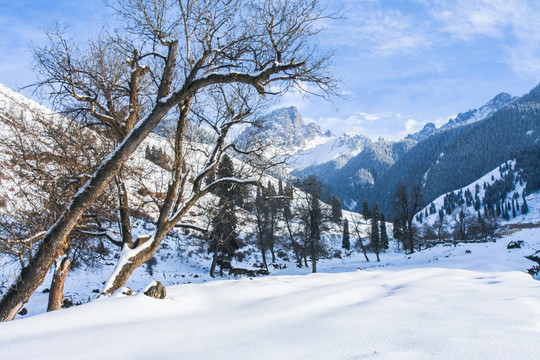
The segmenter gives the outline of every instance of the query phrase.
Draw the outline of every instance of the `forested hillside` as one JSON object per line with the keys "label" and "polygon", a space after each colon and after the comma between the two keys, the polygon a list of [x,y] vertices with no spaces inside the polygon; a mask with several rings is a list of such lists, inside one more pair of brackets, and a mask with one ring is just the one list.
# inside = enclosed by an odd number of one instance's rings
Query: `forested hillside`
{"label": "forested hillside", "polygon": [[428,203],[441,194],[464,186],[478,178],[495,167],[538,143],[540,136],[540,87],[537,87],[517,101],[502,108],[490,117],[482,121],[453,129],[432,136],[419,143],[401,158],[384,174],[371,191],[366,193],[368,198],[379,201],[384,209],[390,209],[393,192],[399,182],[423,184],[424,202]]}
{"label": "forested hillside", "polygon": [[[500,95],[478,110],[472,111],[469,117],[465,114],[438,130],[425,133],[423,140],[417,142],[411,137],[401,141],[395,142],[381,140],[368,143],[359,154],[347,161],[340,159],[309,167],[293,173],[301,177],[313,174],[320,177],[330,193],[335,194],[340,197],[346,207],[359,211],[364,197],[371,204],[378,202],[382,211],[389,214],[393,211],[392,202],[399,184],[413,185],[418,184],[422,186],[423,204],[427,204],[439,195],[468,184],[500,164],[523,152],[532,152],[531,147],[538,143],[540,134],[540,103],[539,99],[540,87],[536,88],[518,100],[506,94]],[[493,114],[484,119],[472,121],[473,117],[489,113]],[[534,172],[533,167],[529,167],[524,173]]]}

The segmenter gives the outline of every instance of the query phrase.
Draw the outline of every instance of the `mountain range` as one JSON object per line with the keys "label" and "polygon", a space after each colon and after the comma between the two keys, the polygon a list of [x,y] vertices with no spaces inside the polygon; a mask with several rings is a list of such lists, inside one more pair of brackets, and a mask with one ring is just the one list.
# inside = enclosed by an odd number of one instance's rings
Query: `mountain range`
{"label": "mountain range", "polygon": [[303,177],[314,174],[321,179],[329,194],[334,194],[340,197],[345,207],[355,211],[366,197],[371,205],[377,201],[384,212],[392,213],[392,198],[398,183],[420,183],[423,187],[425,204],[444,193],[465,186],[498,165],[537,143],[540,132],[540,85],[522,97],[516,97],[502,92],[479,108],[460,113],[439,128],[429,122],[422,130],[399,141],[389,141],[382,139],[374,141],[360,134],[352,132],[337,136],[312,123],[306,125],[295,107],[279,109],[268,114],[264,120],[269,123],[266,138],[277,144],[286,144],[281,148],[291,156],[290,171],[294,176]]}

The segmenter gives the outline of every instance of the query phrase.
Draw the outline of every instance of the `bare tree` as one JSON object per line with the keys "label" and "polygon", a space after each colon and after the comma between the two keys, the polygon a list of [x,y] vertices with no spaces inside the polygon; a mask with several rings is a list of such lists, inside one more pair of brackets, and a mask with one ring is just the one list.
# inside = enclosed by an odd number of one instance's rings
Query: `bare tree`
{"label": "bare tree", "polygon": [[446,237],[448,235],[446,229],[448,222],[445,216],[443,210],[439,211],[438,216],[434,223],[434,227],[436,228],[437,234],[437,241],[442,242]]}
{"label": "bare tree", "polygon": [[[2,129],[0,137],[0,167],[4,175],[0,192],[0,197],[5,205],[5,212],[0,219],[0,234],[0,241],[7,251],[18,257],[22,269],[32,260],[36,249],[45,234],[45,230],[53,224],[56,218],[67,204],[67,200],[75,193],[79,184],[84,181],[95,168],[95,164],[106,154],[107,149],[102,146],[103,142],[99,135],[66,118],[38,106],[22,102],[18,99],[12,99],[11,107],[0,112],[0,125]],[[89,231],[96,228],[96,224],[110,221],[112,215],[111,211],[110,192],[107,192],[86,211],[70,234],[70,239],[85,240],[89,238]],[[50,297],[62,298],[62,285],[69,266],[56,273],[51,288],[58,289],[59,293],[50,292]],[[77,255],[69,252],[69,247],[65,249],[64,264],[69,263],[68,256]],[[49,311],[56,309],[51,304],[59,303],[50,299]],[[85,246],[92,246],[91,242],[85,241]]]}
{"label": "bare tree", "polygon": [[415,229],[413,224],[413,220],[416,213],[420,208],[423,198],[421,184],[416,184],[409,186],[402,183],[397,186],[393,203],[395,212],[398,218],[404,222],[405,226],[405,243],[408,250],[412,253],[414,252],[415,233]]}
{"label": "bare tree", "polygon": [[[369,262],[370,261],[367,255],[367,251],[366,246],[363,242],[361,230],[361,221],[359,218],[353,217],[352,221],[354,230],[358,238],[357,243],[356,241],[355,247],[360,248],[367,262]],[[363,218],[365,219],[363,220],[367,222],[367,218]]]}
{"label": "bare tree", "polygon": [[[59,34],[53,35],[49,46],[37,51],[36,56],[42,78],[41,85],[48,85],[52,97],[63,107],[80,117],[99,120],[112,126],[133,124],[131,131],[125,131],[125,137],[101,163],[90,179],[80,187],[66,209],[44,235],[41,247],[0,303],[0,321],[11,320],[41,282],[50,266],[69,246],[68,236],[86,209],[93,204],[138,146],[163,118],[175,113],[178,118],[176,137],[181,144],[190,105],[197,93],[215,84],[244,84],[254,89],[261,95],[279,93],[296,84],[300,89],[309,82],[326,91],[332,90],[332,83],[325,69],[329,56],[318,56],[316,47],[309,45],[319,30],[315,24],[324,16],[317,0],[283,1],[251,1],[229,0],[215,1],[119,0],[113,6],[121,18],[124,30],[97,40],[117,44],[118,52],[112,54],[119,59],[127,59],[125,66],[117,71],[118,78],[112,79],[102,76],[97,68],[88,68],[78,60],[91,57],[93,44],[78,46]],[[124,283],[135,268],[150,258],[167,232],[177,225],[188,210],[205,192],[198,192],[183,201],[179,190],[181,184],[186,182],[186,173],[181,165],[183,156],[176,155],[173,180],[166,194],[171,194],[163,203],[159,221],[164,225],[148,237],[133,238],[133,245],[124,244],[122,252],[127,261],[119,265],[104,290],[105,295],[112,293]],[[209,171],[194,174],[193,189],[200,190]],[[209,169],[215,170],[220,156],[210,156],[208,160]],[[97,87],[96,83],[107,83],[105,87]],[[123,117],[123,122],[113,116]]]}
{"label": "bare tree", "polygon": [[287,184],[284,190],[284,195],[290,197],[283,199],[282,214],[283,220],[286,226],[290,241],[290,245],[293,249],[298,267],[300,268],[302,267],[301,246],[297,240],[296,235],[292,228],[293,220],[295,217],[295,213],[292,208],[293,187],[291,184]]}

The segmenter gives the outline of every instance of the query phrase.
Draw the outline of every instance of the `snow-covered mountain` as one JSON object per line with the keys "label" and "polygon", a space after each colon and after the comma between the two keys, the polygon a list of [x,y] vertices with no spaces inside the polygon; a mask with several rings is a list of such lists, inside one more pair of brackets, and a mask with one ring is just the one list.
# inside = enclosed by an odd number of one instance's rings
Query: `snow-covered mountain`
{"label": "snow-covered mountain", "polygon": [[436,133],[438,129],[437,129],[435,124],[433,123],[427,123],[423,128],[423,129],[416,133],[407,135],[406,139],[410,139],[418,142]]}
{"label": "snow-covered mountain", "polygon": [[435,124],[431,123],[426,124],[423,129],[418,132],[413,134],[410,134],[405,138],[420,141],[438,132],[443,131],[483,120],[490,116],[503,107],[514,102],[520,98],[518,97],[512,96],[504,92],[499,94],[478,109],[471,109],[464,113],[460,113],[454,118],[452,118],[438,129],[436,128]]}
{"label": "snow-covered mountain", "polygon": [[303,149],[295,153],[291,160],[290,164],[296,169],[300,170],[311,166],[323,164],[332,161],[336,162],[338,168],[346,164],[352,158],[364,150],[371,143],[370,139],[356,132],[352,131],[339,136],[334,136],[327,141],[319,144],[312,148],[307,149]]}
{"label": "snow-covered mountain", "polygon": [[320,126],[314,123],[306,123],[296,107],[288,107],[275,110],[262,117],[256,126],[249,127],[239,135],[240,142],[256,134],[263,141],[275,148],[277,153],[289,156],[288,165],[294,169],[301,169],[335,160],[343,164],[362,151],[367,145],[371,143],[370,139],[354,131],[348,132],[340,136],[335,135],[329,130],[324,132]]}
{"label": "snow-covered mountain", "polygon": [[261,138],[261,140],[268,144],[278,146],[284,151],[291,153],[312,148],[319,144],[324,143],[335,137],[330,131],[324,133],[319,126],[313,123],[306,124],[302,118],[296,107],[289,107],[275,110],[260,118],[257,124],[249,127],[238,136],[239,140],[247,139],[255,134]]}

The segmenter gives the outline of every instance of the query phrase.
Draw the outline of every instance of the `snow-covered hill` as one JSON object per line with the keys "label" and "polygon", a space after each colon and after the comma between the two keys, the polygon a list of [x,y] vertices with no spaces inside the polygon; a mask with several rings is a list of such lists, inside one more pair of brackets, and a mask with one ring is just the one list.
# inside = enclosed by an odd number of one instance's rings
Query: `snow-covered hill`
{"label": "snow-covered hill", "polygon": [[[117,252],[111,247],[101,248],[98,260],[73,266],[68,274],[64,290],[67,300],[78,306],[45,314],[52,271],[25,306],[26,315],[19,314],[14,322],[0,324],[0,359],[80,359],[111,358],[119,359],[176,358],[200,359],[217,358],[229,359],[274,358],[349,359],[353,358],[410,359],[484,358],[533,359],[540,351],[540,345],[537,340],[540,333],[540,287],[539,282],[540,228],[533,227],[506,234],[489,242],[445,245],[440,244],[413,254],[404,254],[393,239],[378,263],[369,251],[369,262],[358,249],[348,252],[341,250],[341,226],[334,225],[323,235],[328,254],[318,262],[318,274],[312,274],[309,267],[298,268],[283,223],[279,223],[282,242],[276,247],[277,261],[269,266],[270,276],[237,278],[227,274],[217,282],[208,275],[211,259],[204,237],[189,231],[174,231],[164,240],[152,261],[137,269],[126,284],[136,293],[129,297],[120,290],[113,297],[95,299],[115,266]],[[255,244],[253,216],[249,211],[240,210],[238,224],[242,246],[234,255],[231,266],[253,269],[260,268],[261,258]],[[146,170],[138,180],[157,195],[167,184],[164,170],[145,158],[145,146],[164,147],[166,143],[158,135],[151,135],[131,160]],[[17,275],[20,265],[15,257],[0,256],[0,292],[4,292]],[[350,222],[351,244],[358,243],[358,235],[366,241],[369,225],[358,214],[343,212]],[[510,222],[537,224],[540,219],[540,194],[526,195],[530,210],[524,217],[515,216]],[[491,184],[514,170],[514,163],[507,163],[502,170],[496,169],[469,186],[472,193],[479,186],[478,196],[484,196],[483,182]],[[155,279],[169,287],[165,300],[154,300],[143,295],[144,288]],[[134,233],[147,233],[153,229],[152,210],[147,210],[149,218],[133,220]],[[350,134],[343,143],[333,139],[336,149],[362,147],[362,141],[355,141],[357,134]],[[207,218],[203,207],[195,209],[186,220],[197,224]],[[134,192],[133,199],[145,203],[145,195]],[[198,156],[203,156],[205,143],[198,143]],[[510,242],[520,244],[518,248],[507,248]],[[211,197],[205,205],[211,206],[216,197]],[[518,193],[526,184],[516,183]],[[334,147],[325,149],[330,155]],[[359,233],[353,228],[357,222]],[[440,207],[441,200],[433,204]]]}
{"label": "snow-covered hill", "polygon": [[[492,243],[462,245],[446,247],[441,245],[409,256],[393,252],[382,255],[382,264],[364,262],[358,257],[330,260],[324,264],[324,273],[309,275],[286,275],[170,286],[165,300],[155,300],[140,294],[132,296],[119,295],[73,308],[58,311],[0,325],[0,359],[93,359],[97,358],[138,359],[159,358],[220,359],[302,359],[439,359],[460,358],[483,359],[534,359],[540,350],[538,339],[540,332],[540,284],[523,270],[535,264],[523,257],[540,248],[540,229],[530,229]],[[506,249],[507,242],[519,239],[525,243],[521,249]],[[286,269],[283,274],[299,273],[293,269]]]}
{"label": "snow-covered hill", "polygon": [[[533,224],[540,220],[540,193],[535,192],[527,195],[523,198],[525,192],[526,184],[522,180],[520,176],[520,169],[516,169],[516,160],[512,160],[506,162],[465,187],[447,193],[440,196],[418,212],[415,217],[417,226],[421,227],[427,224],[432,226],[439,218],[439,212],[442,211],[445,215],[446,226],[449,230],[454,227],[462,209],[466,216],[476,218],[479,212],[482,216],[485,216],[486,202],[485,200],[487,187],[490,187],[505,180],[508,175],[512,177],[510,188],[511,190],[506,193],[502,199],[497,199],[498,203],[511,204],[506,210],[508,213],[508,219],[502,218],[504,209],[500,209],[501,213],[497,216],[499,224],[504,227],[509,224]],[[463,204],[451,206],[452,210],[450,214],[447,210],[449,198],[463,198]],[[471,194],[473,199],[469,205],[465,199],[467,193]],[[521,208],[526,201],[528,210],[524,213]],[[481,200],[478,205],[475,204],[477,200]]]}

